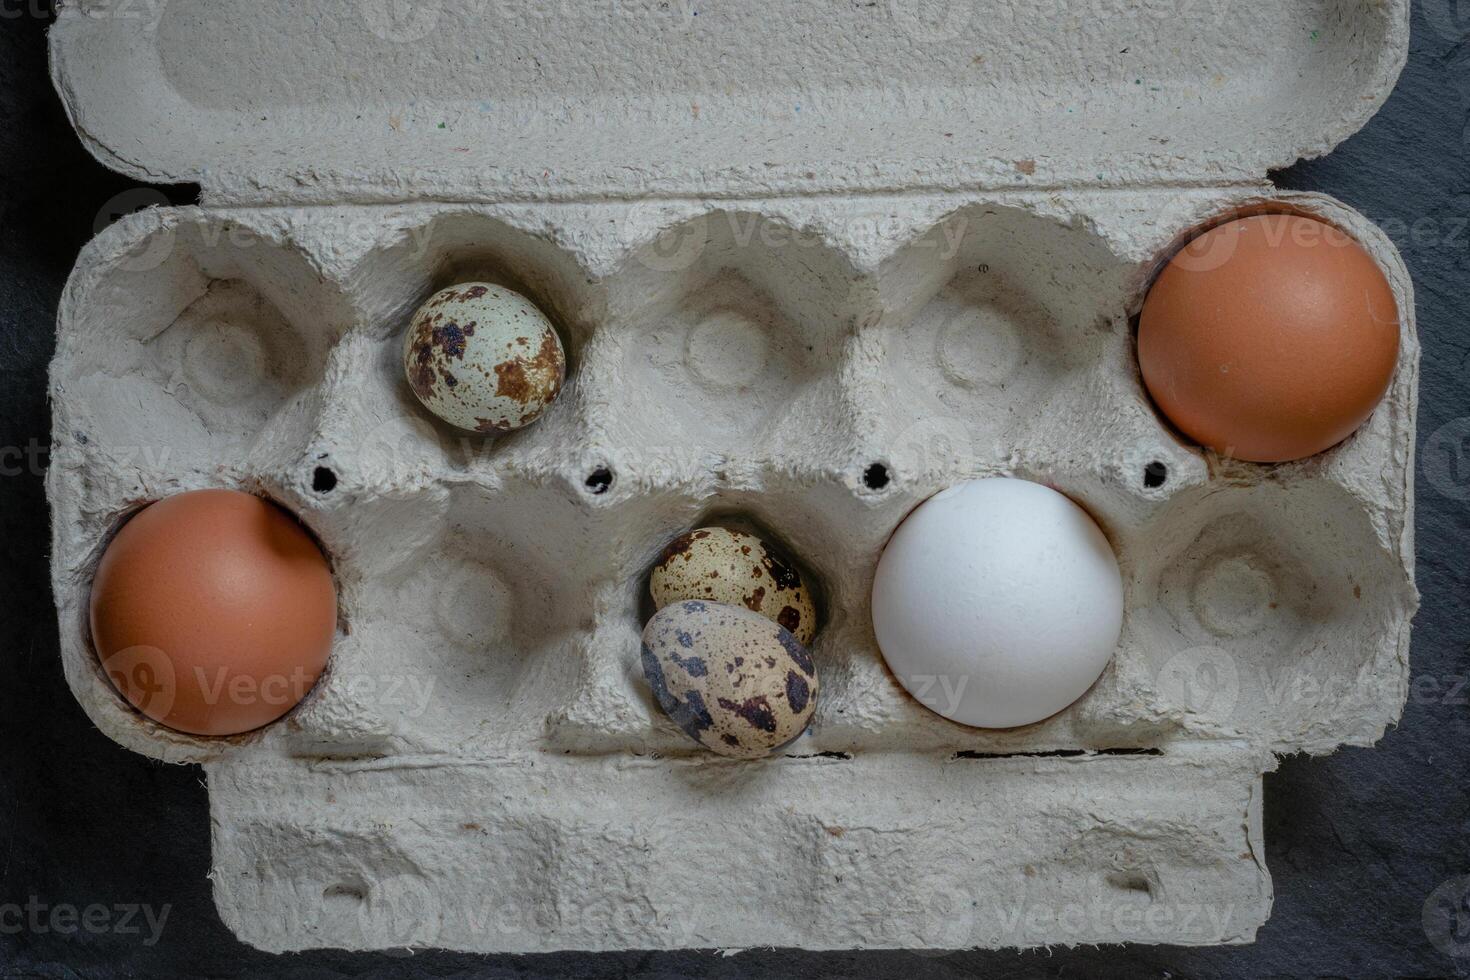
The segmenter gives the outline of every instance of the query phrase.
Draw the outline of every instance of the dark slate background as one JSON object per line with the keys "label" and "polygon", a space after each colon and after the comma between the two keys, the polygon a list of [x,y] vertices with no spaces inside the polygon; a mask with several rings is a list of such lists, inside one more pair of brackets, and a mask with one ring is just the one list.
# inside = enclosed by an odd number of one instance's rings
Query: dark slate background
{"label": "dark slate background", "polygon": [[[1265,833],[1276,907],[1254,946],[1229,948],[1124,947],[952,954],[747,952],[730,958],[693,952],[493,957],[427,952],[408,957],[320,952],[277,959],[237,943],[215,915],[208,882],[209,822],[202,774],[196,767],[163,766],[121,749],[92,728],[62,680],[48,576],[48,512],[41,482],[49,427],[45,379],[58,297],[80,246],[116,211],[136,206],[139,196],[115,198],[134,186],[91,161],[74,138],[46,76],[44,0],[0,0],[0,372],[0,602],[5,625],[0,684],[0,977],[341,977],[434,976],[738,977],[1185,976],[1429,976],[1470,974],[1470,878],[1470,792],[1470,723],[1466,624],[1470,496],[1470,399],[1465,370],[1470,351],[1470,181],[1465,143],[1470,94],[1470,6],[1453,0],[1416,2],[1411,60],[1390,101],[1366,129],[1330,155],[1275,175],[1281,186],[1329,192],[1361,211],[1393,236],[1415,278],[1423,352],[1417,476],[1418,583],[1424,597],[1413,637],[1414,690],[1400,726],[1372,750],[1345,750],[1325,759],[1289,758],[1265,778]],[[99,935],[16,927],[28,901],[47,907],[144,904],[169,913],[159,942],[119,927]],[[179,204],[194,194],[186,188],[166,191]]]}

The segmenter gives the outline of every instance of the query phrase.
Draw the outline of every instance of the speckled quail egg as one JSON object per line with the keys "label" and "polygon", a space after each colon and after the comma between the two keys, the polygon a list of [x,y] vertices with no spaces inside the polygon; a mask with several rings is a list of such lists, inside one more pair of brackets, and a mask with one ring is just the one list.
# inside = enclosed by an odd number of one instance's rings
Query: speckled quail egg
{"label": "speckled quail egg", "polygon": [[416,313],[407,331],[404,352],[406,376],[419,401],[432,413],[457,428],[495,435],[515,430],[532,423],[558,395],[565,377],[565,354],[554,326],[528,298],[497,285],[471,282],[446,288],[433,295]]}
{"label": "speckled quail egg", "polygon": [[812,643],[816,627],[815,607],[796,567],[776,550],[753,534],[722,527],[707,527],[688,532],[669,544],[651,575],[650,590],[656,607],[661,608],[675,602],[695,599],[743,606],[785,627],[804,645]]}
{"label": "speckled quail egg", "polygon": [[801,736],[811,720],[819,688],[814,663],[806,648],[785,628],[741,606],[699,601],[683,601],[663,607],[644,628],[641,655],[644,673],[660,706],[690,737],[719,755],[747,759],[769,755]]}

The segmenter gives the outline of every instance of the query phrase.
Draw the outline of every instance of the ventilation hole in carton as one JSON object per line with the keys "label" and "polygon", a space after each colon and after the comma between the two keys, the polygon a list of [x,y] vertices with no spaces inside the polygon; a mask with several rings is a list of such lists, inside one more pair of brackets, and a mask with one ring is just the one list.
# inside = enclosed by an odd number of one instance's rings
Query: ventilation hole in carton
{"label": "ventilation hole in carton", "polygon": [[1152,897],[1152,886],[1144,874],[1134,871],[1116,871],[1105,876],[1108,884],[1122,891],[1140,893]]}
{"label": "ventilation hole in carton", "polygon": [[599,467],[589,474],[585,481],[585,485],[589,492],[595,495],[605,494],[612,486],[614,479],[612,471],[606,467]]}
{"label": "ventilation hole in carton", "polygon": [[1156,460],[1147,464],[1144,469],[1143,482],[1145,488],[1156,489],[1164,485],[1168,477],[1168,470],[1165,463]]}
{"label": "ventilation hole in carton", "polygon": [[315,492],[324,494],[333,491],[337,485],[338,479],[334,471],[327,467],[317,467],[314,472],[312,482],[312,488]]}
{"label": "ventilation hole in carton", "polygon": [[863,475],[864,486],[871,490],[880,491],[886,488],[891,481],[891,476],[887,466],[882,463],[873,463],[866,468]]}

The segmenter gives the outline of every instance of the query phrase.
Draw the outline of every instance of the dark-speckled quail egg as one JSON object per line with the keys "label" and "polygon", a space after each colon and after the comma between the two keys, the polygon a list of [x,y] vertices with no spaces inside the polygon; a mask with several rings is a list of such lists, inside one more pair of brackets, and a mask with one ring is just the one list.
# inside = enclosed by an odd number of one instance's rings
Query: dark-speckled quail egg
{"label": "dark-speckled quail egg", "polygon": [[804,645],[810,644],[815,636],[816,616],[812,597],[794,564],[753,534],[722,527],[707,527],[688,532],[669,544],[651,575],[650,590],[657,609],[675,602],[694,599],[742,606],[784,626]]}
{"label": "dark-speckled quail egg", "polygon": [[719,755],[747,759],[769,755],[801,736],[811,720],[818,691],[815,666],[806,648],[785,627],[743,607],[703,601],[683,601],[666,606],[655,614],[644,629],[641,656],[644,673],[660,706],[690,737]]}
{"label": "dark-speckled quail egg", "polygon": [[406,333],[404,356],[406,375],[417,398],[432,413],[459,429],[498,435],[533,423],[558,395],[565,377],[565,354],[555,328],[539,308],[521,294],[492,284],[469,282],[436,292],[416,313]]}

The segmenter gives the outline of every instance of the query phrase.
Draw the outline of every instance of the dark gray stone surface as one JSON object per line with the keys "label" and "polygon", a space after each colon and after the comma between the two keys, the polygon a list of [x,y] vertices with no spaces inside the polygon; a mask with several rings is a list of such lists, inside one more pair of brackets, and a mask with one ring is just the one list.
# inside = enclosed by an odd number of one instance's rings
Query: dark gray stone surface
{"label": "dark gray stone surface", "polygon": [[[5,623],[0,684],[0,976],[39,977],[756,976],[809,977],[1113,976],[1428,976],[1465,973],[1470,966],[1470,899],[1452,882],[1429,905],[1430,933],[1465,945],[1458,962],[1432,943],[1424,925],[1426,902],[1438,887],[1470,871],[1470,696],[1466,622],[1470,535],[1470,388],[1465,367],[1470,354],[1470,181],[1465,131],[1470,112],[1470,13],[1454,0],[1429,0],[1416,6],[1411,60],[1391,100],[1366,129],[1331,155],[1276,175],[1283,186],[1331,192],[1383,226],[1398,243],[1415,278],[1423,349],[1417,502],[1418,572],[1423,599],[1412,646],[1416,686],[1400,726],[1372,750],[1346,750],[1324,759],[1289,758],[1264,781],[1268,861],[1276,886],[1275,912],[1252,947],[1201,949],[1142,947],[958,954],[748,952],[731,958],[696,953],[490,957],[425,952],[408,958],[323,952],[276,959],[239,945],[215,916],[208,883],[209,833],[205,788],[198,768],[157,765],[120,748],[92,729],[62,679],[48,578],[48,515],[41,482],[49,426],[44,384],[58,296],[75,257],[110,200],[131,185],[88,159],[69,128],[47,81],[40,0],[0,0],[0,432],[0,603]],[[97,934],[64,918],[66,907],[89,908]],[[128,919],[128,906],[167,915],[158,940],[141,912]],[[187,188],[168,192],[179,202],[190,198]]]}

